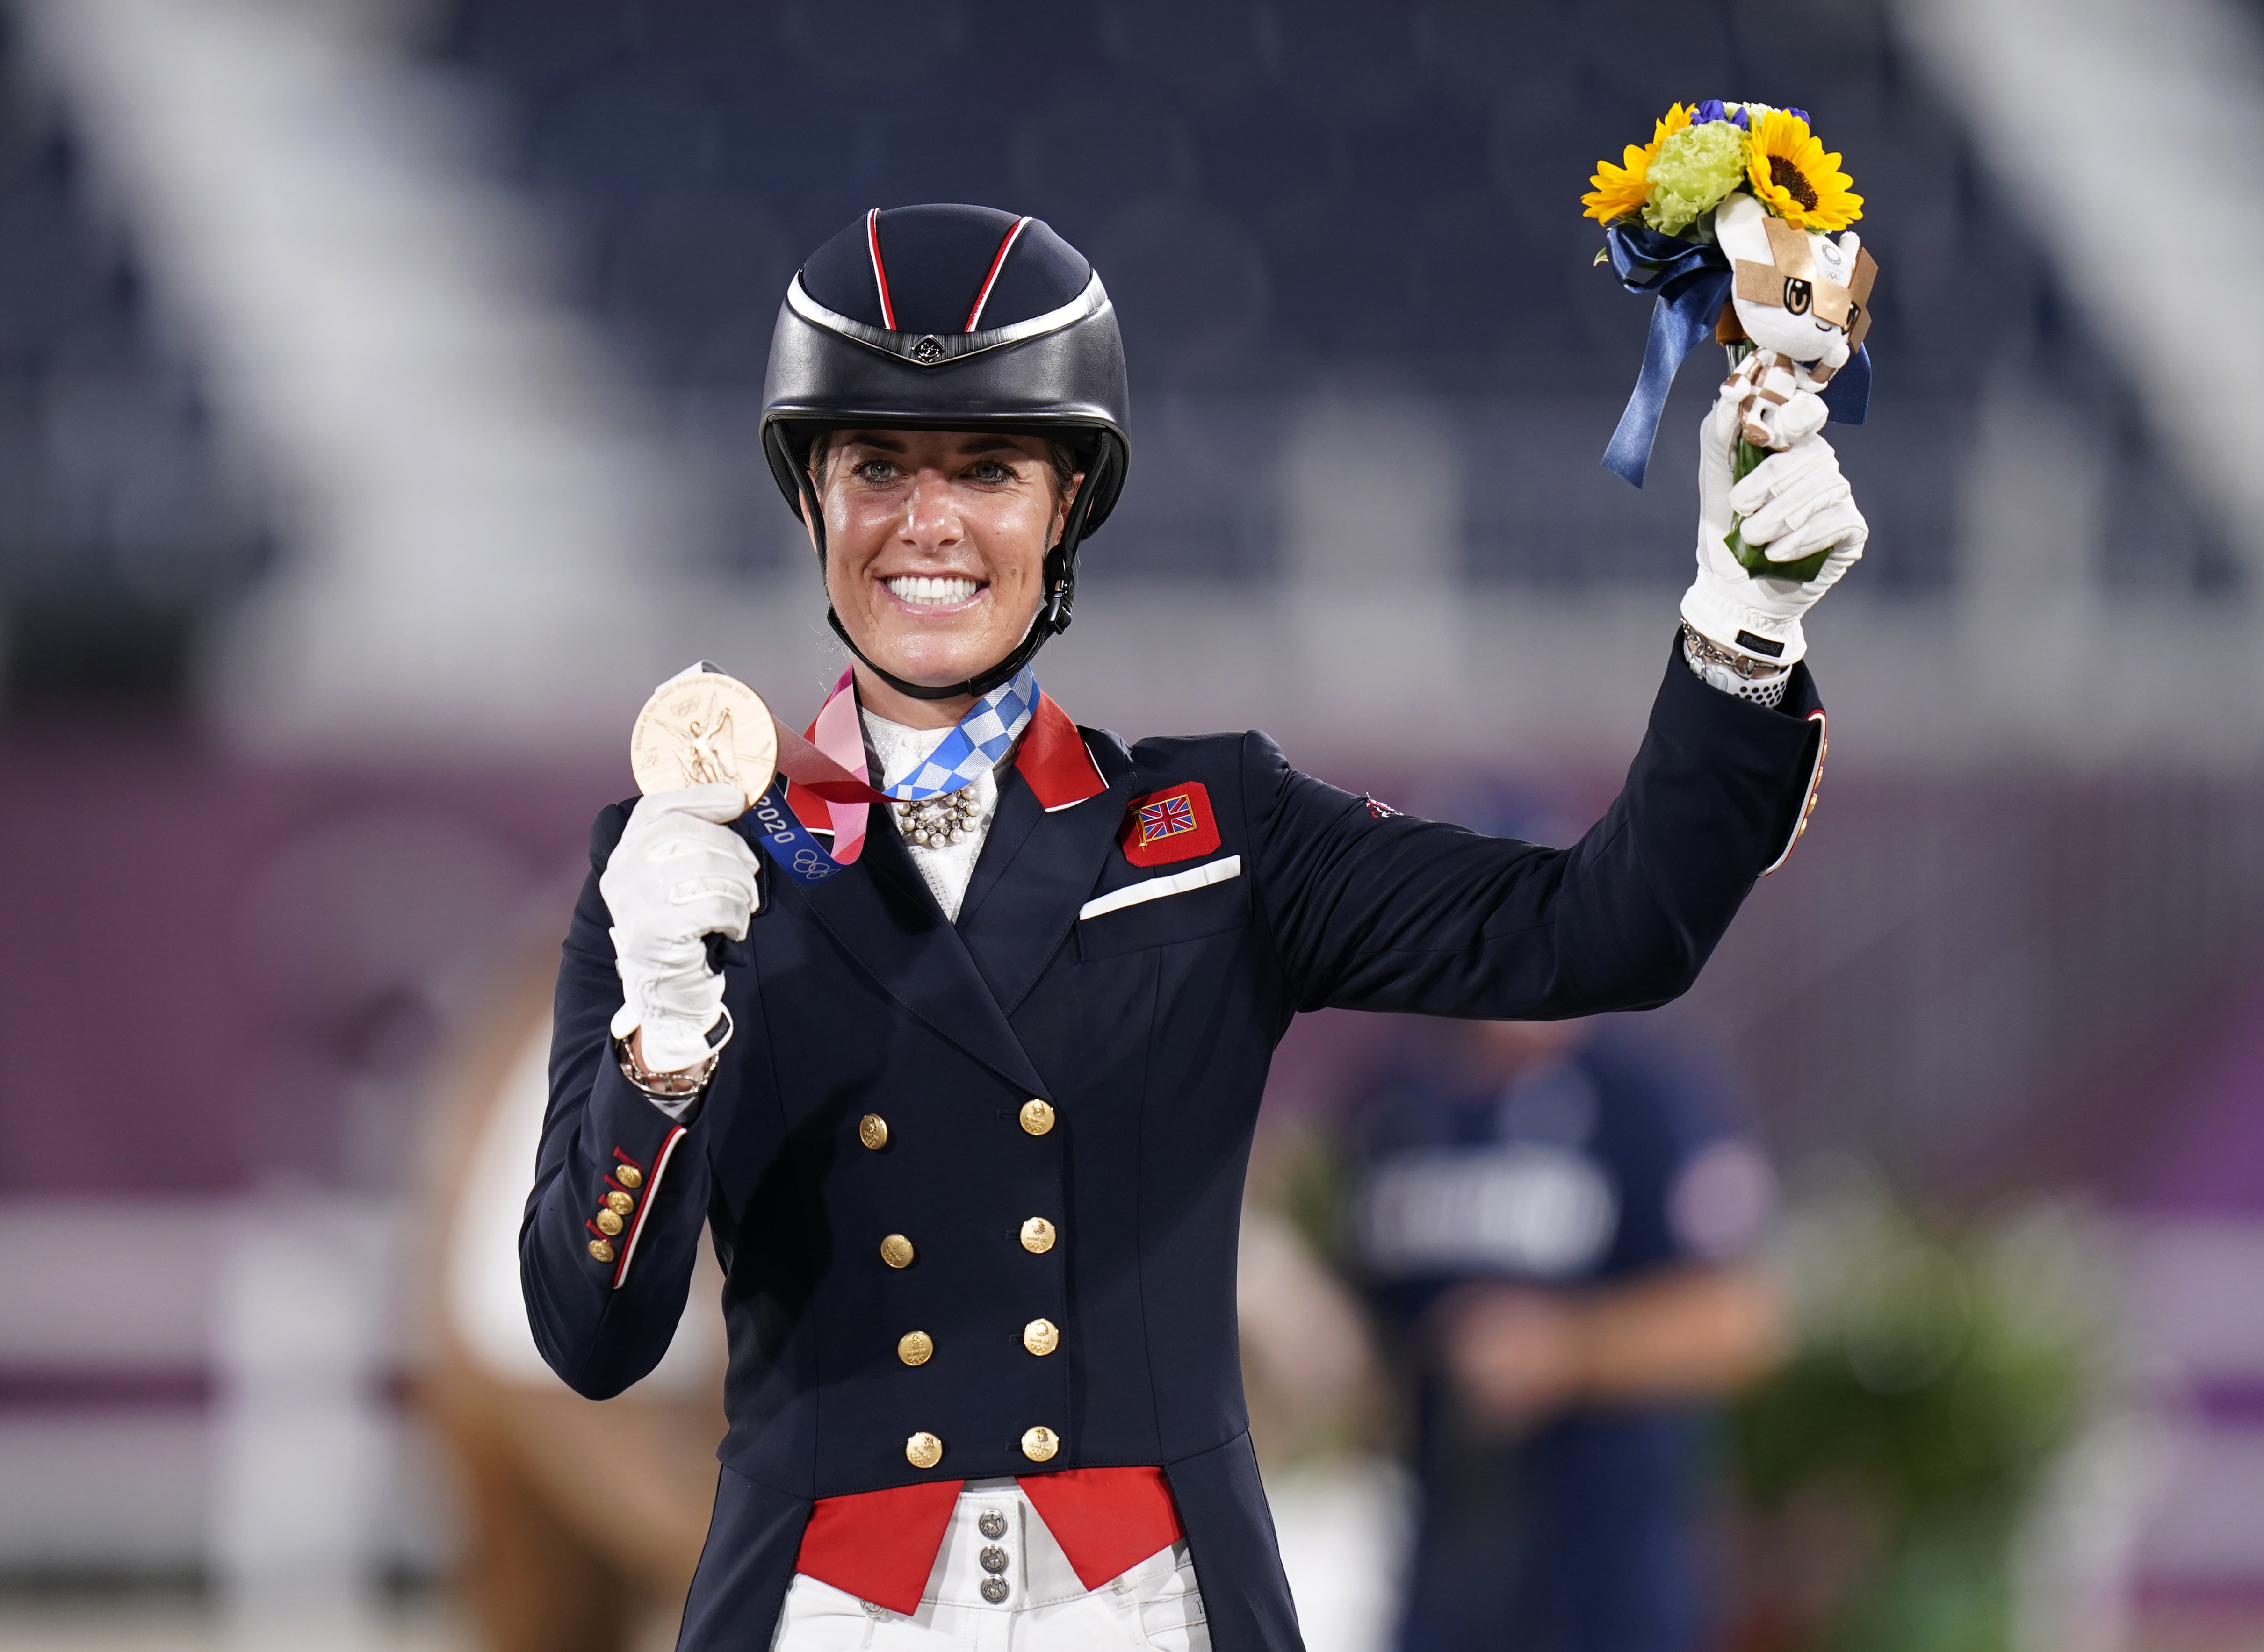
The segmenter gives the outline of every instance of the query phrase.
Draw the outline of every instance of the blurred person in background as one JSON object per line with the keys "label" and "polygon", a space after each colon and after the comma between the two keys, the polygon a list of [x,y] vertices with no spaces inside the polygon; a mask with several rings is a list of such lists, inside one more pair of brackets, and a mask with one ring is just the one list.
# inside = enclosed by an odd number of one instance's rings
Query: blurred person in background
{"label": "blurred person in background", "polygon": [[630,1652],[670,1627],[696,1566],[713,1488],[715,1441],[722,1428],[723,1339],[714,1277],[696,1284],[665,1360],[629,1395],[601,1406],[563,1388],[536,1351],[519,1292],[516,1239],[525,1167],[539,1140],[547,1100],[553,940],[517,953],[446,1061],[428,1119],[421,1297],[442,1308],[426,1322],[412,1394],[450,1455],[464,1528],[459,1583],[488,1652]]}
{"label": "blurred person in background", "polygon": [[1235,1250],[1244,1172],[1271,1053],[1297,1012],[1330,1005],[1477,1018],[1557,1018],[1660,1004],[1687,989],[1756,879],[1788,852],[1812,801],[1824,733],[1801,618],[1860,554],[1867,530],[1820,437],[1767,458],[1738,486],[1745,533],[1781,557],[1829,552],[1813,580],[1750,580],[1730,555],[1731,398],[1703,426],[1698,567],[1650,721],[1622,794],[1582,842],[1564,851],[1417,819],[1301,774],[1258,732],[1137,743],[1075,723],[1037,688],[1033,657],[1070,619],[1078,544],[1113,506],[1130,456],[1128,399],[1113,306],[1087,260],[1041,222],[976,206],[874,209],[813,254],[790,284],[774,334],[763,430],[774,477],[807,526],[852,666],[810,728],[882,793],[839,808],[774,786],[751,810],[736,782],[659,792],[600,813],[559,980],[548,1112],[519,1248],[527,1311],[544,1359],[578,1393],[608,1398],[653,1370],[674,1336],[704,1232],[714,1235],[731,1348],[722,1474],[678,1645],[689,1652],[801,1652],[845,1645],[1295,1648],[1300,1639],[1251,1446],[1236,1359]]}
{"label": "blurred person in background", "polygon": [[1788,1310],[1777,1282],[1753,1256],[1771,1214],[1774,1178],[1723,1086],[1686,1051],[1592,1021],[1466,1023],[1407,1044],[1395,1069],[1360,1100],[1348,1120],[1354,1259],[1411,1391],[1419,1518],[1401,1627],[1402,1652],[1684,1652],[1705,1637],[1706,1423],[1718,1401],[1770,1367],[1784,1347]]}

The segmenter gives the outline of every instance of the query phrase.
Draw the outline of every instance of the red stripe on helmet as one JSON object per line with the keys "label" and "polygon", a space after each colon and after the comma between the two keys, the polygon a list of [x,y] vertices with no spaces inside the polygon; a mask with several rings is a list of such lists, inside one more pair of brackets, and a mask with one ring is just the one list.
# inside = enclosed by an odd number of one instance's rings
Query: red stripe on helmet
{"label": "red stripe on helmet", "polygon": [[963,331],[969,333],[974,332],[1005,261],[1011,250],[1031,219],[1027,215],[1019,218],[1002,240],[969,315]]}
{"label": "red stripe on helmet", "polygon": [[867,222],[868,247],[885,327],[893,331],[897,329],[879,242],[877,221],[880,208],[868,209]]}

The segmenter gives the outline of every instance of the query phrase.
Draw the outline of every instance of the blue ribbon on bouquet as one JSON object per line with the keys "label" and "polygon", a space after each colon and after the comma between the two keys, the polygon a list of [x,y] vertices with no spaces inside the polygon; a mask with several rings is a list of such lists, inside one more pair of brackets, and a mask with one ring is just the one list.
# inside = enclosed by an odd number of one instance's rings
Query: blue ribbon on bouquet
{"label": "blue ribbon on bouquet", "polygon": [[[1629,292],[1655,295],[1642,371],[1601,461],[1603,466],[1640,489],[1668,394],[1677,372],[1691,351],[1711,336],[1723,305],[1729,301],[1735,282],[1730,262],[1717,245],[1694,243],[1649,228],[1631,220],[1606,227],[1607,247],[1613,266]],[[1863,347],[1835,374],[1821,395],[1833,419],[1844,424],[1861,424],[1867,414],[1872,366]]]}

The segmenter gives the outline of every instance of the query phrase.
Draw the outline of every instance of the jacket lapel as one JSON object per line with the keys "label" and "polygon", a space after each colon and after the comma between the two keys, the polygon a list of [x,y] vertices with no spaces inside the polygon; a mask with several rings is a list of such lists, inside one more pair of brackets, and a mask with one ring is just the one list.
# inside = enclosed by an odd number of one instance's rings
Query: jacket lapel
{"label": "jacket lapel", "polygon": [[1011,1017],[1071,931],[1078,909],[1090,896],[1122,818],[1134,765],[1103,744],[1096,755],[1107,789],[1053,812],[1044,809],[1018,767],[1002,783],[998,809],[962,905],[958,931],[1004,1012]]}
{"label": "jacket lapel", "polygon": [[1032,1096],[1049,1096],[958,931],[947,923],[896,834],[888,811],[876,808],[860,862],[812,887],[773,876],[769,886],[784,898],[800,898],[827,932],[884,991],[940,1034]]}

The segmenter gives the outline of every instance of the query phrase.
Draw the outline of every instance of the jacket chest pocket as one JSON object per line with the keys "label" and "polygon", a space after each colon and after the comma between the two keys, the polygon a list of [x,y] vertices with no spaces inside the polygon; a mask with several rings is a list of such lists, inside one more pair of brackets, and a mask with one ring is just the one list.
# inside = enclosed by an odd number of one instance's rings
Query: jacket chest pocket
{"label": "jacket chest pocket", "polygon": [[1094,898],[1082,909],[1076,929],[1080,958],[1087,960],[1172,943],[1192,940],[1247,927],[1251,914],[1248,880],[1241,875],[1240,857],[1230,856],[1178,872],[1138,881]]}

